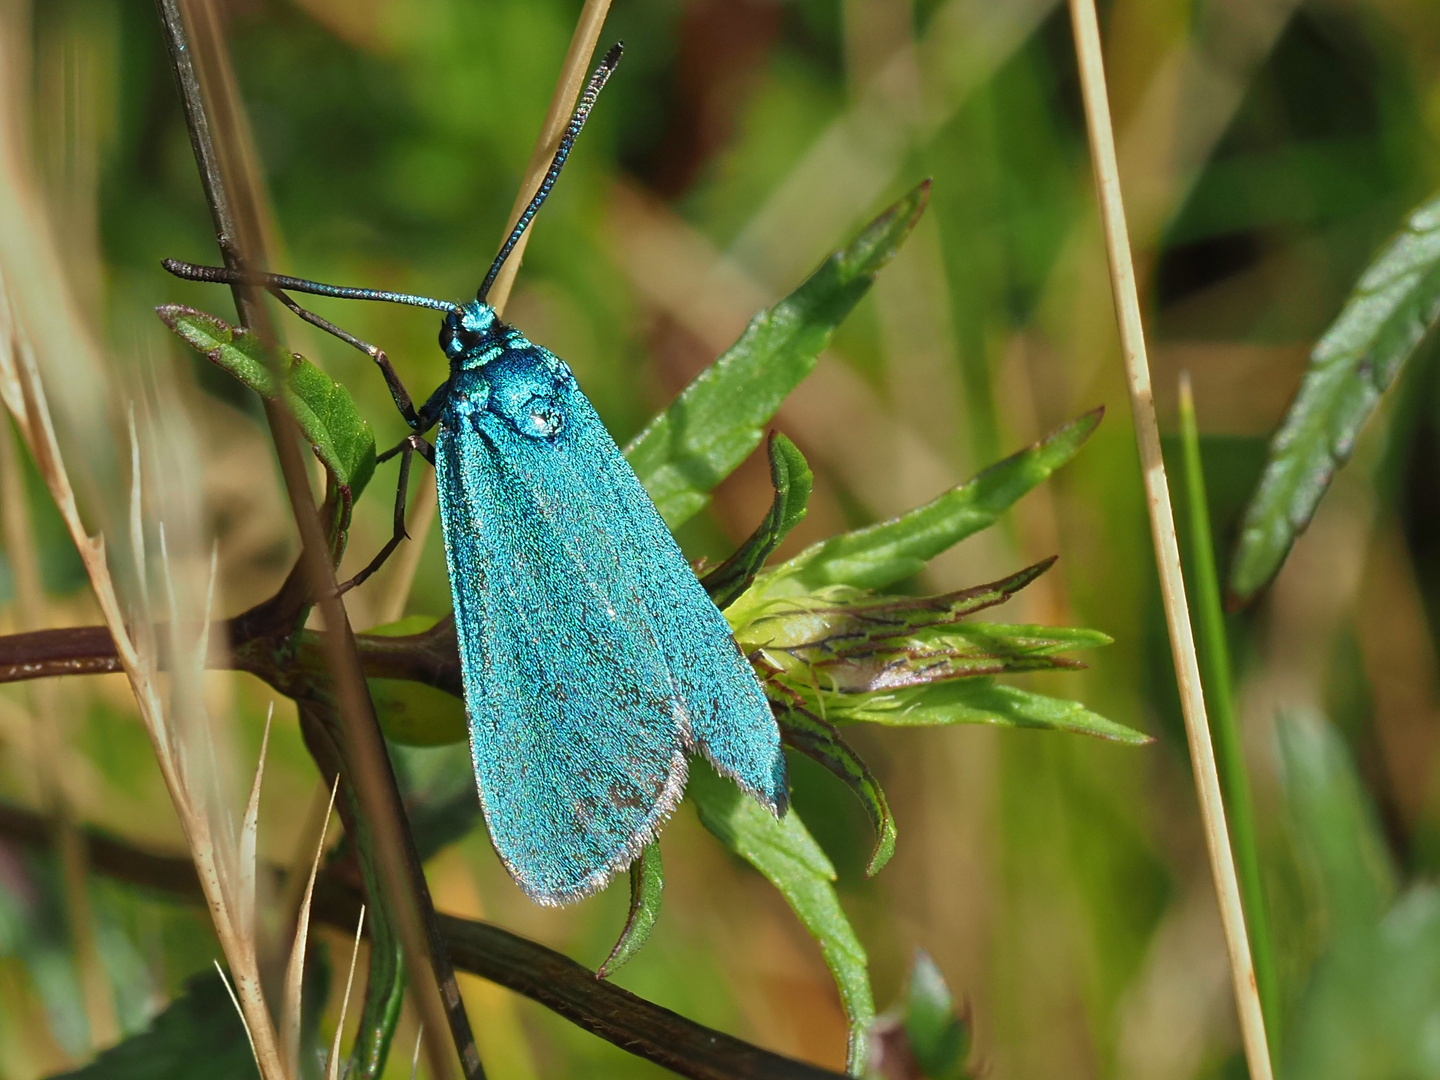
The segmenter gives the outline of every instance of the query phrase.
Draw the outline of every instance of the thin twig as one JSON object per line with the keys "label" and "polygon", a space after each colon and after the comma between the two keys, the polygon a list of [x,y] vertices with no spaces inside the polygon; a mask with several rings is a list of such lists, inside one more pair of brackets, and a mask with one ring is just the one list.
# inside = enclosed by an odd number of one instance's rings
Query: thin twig
{"label": "thin twig", "polygon": [[[295,422],[278,396],[264,405],[302,545],[302,561],[324,625],[326,654],[356,773],[350,779],[373,829],[386,901],[402,944],[422,1015],[428,1019],[427,1055],[436,1080],[443,1080],[451,1074],[450,1059],[439,1041],[448,1026],[468,1079],[479,1080],[484,1076],[468,1020],[434,924],[427,883],[407,830],[399,794],[361,668],[348,618],[339,597],[321,522],[315,508]],[[206,111],[207,104],[218,108],[217,129],[226,134],[238,130],[240,107],[212,8],[202,0],[156,0],[181,92],[192,141],[222,255],[228,267],[264,267],[259,191],[239,149],[215,140]],[[233,289],[241,323],[272,344],[277,337],[262,295],[253,287],[237,284]],[[198,36],[189,32],[202,20],[206,32]],[[197,48],[205,59],[203,73],[196,62]]]}
{"label": "thin twig", "polygon": [[[508,236],[538,188],[556,151],[576,102],[589,74],[590,65],[611,0],[586,0],[572,37],[548,111],[503,235]],[[523,234],[491,287],[488,302],[498,315],[503,313],[532,230]]]}
{"label": "thin twig", "polygon": [[1226,940],[1248,1066],[1253,1080],[1271,1080],[1272,1069],[1236,873],[1202,691],[1154,405],[1138,294],[1123,204],[1105,80],[1098,21],[1093,0],[1070,0],[1084,104],[1114,297],[1163,601],[1207,844]]}

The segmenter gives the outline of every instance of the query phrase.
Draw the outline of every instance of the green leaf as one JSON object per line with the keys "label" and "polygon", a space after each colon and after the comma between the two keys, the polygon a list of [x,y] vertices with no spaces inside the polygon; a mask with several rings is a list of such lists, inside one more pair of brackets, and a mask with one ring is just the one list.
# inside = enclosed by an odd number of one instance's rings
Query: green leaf
{"label": "green leaf", "polygon": [[1302,384],[1282,424],[1272,440],[1262,478],[1244,514],[1228,587],[1235,600],[1248,600],[1275,576],[1299,533],[1308,525],[1336,470],[1349,459],[1362,428],[1395,378],[1440,316],[1440,201],[1439,197],[1414,210],[1404,228],[1365,270],[1337,319],[1313,349]]}
{"label": "green leaf", "polygon": [[[463,700],[451,694],[426,684],[406,679],[371,678],[367,681],[383,733],[391,742],[413,746],[436,746],[464,741],[469,735]],[[382,636],[405,636],[424,632],[439,620],[429,616],[413,615],[390,624],[368,630],[367,634]]]}
{"label": "green leaf", "polygon": [[1045,696],[998,683],[989,677],[978,677],[907,687],[886,693],[827,696],[824,718],[834,724],[865,722],[893,726],[936,726],[958,724],[986,724],[1015,728],[1036,728],[1086,734],[1135,746],[1152,742],[1150,737],[1098,715],[1076,702]]}
{"label": "green leaf", "polygon": [[867,956],[839,903],[832,883],[835,877],[833,866],[792,809],[779,821],[753,799],[714,772],[709,765],[696,758],[692,763],[687,795],[694,804],[703,825],[724,844],[762,873],[780,891],[817,943],[836,982],[850,1026],[847,1061],[852,1074],[857,1074],[865,1059],[865,1038],[874,1014]]}
{"label": "green leaf", "polygon": [[788,438],[777,432],[771,432],[767,447],[770,463],[771,479],[775,494],[771,507],[753,534],[725,561],[704,575],[702,583],[718,608],[724,609],[749,588],[759,570],[788,534],[805,516],[813,482],[813,475],[803,455]]}
{"label": "green leaf", "polygon": [[[189,979],[180,995],[152,1020],[148,1027],[99,1054],[93,1061],[78,1069],[55,1076],[51,1080],[255,1080],[259,1075],[242,1020],[218,973],[213,968]],[[302,1048],[314,1046],[316,1025],[330,984],[328,966],[318,953],[307,962]]]}
{"label": "green leaf", "polygon": [[865,763],[832,726],[805,709],[786,709],[778,715],[782,736],[787,743],[822,765],[843,781],[854,792],[869,816],[876,833],[876,841],[866,872],[867,876],[873,876],[883,868],[894,854],[897,832],[893,817],[883,790]]}
{"label": "green leaf", "polygon": [[1333,936],[1352,928],[1373,925],[1390,905],[1398,889],[1398,876],[1374,811],[1339,734],[1322,716],[1309,712],[1293,712],[1279,716],[1276,727],[1282,779],[1291,823],[1300,849],[1319,890],[1325,921]]}
{"label": "green leaf", "polygon": [[865,293],[915,225],[929,198],[928,179],[878,217],[847,247],[832,254],[815,273],[786,298],[755,317],[737,342],[694,380],[626,449],[626,456],[672,530],[699,512],[709,500],[708,493],[758,445],[763,429],[785,399],[812,369],[835,329]]}
{"label": "green leaf", "polygon": [[620,938],[605,961],[596,972],[596,978],[607,979],[637,953],[647,940],[658,916],[664,883],[662,859],[658,840],[645,847],[630,868],[631,899],[629,913]]}
{"label": "green leaf", "polygon": [[[917,574],[932,557],[994,523],[1003,511],[1071,459],[1099,423],[1104,409],[1096,409],[1061,427],[1040,442],[988,468],[964,484],[895,519],[820,542],[780,566],[759,575],[750,591],[735,607],[753,608],[775,598],[808,594],[837,584],[875,590]],[[731,616],[743,621],[744,611]]]}
{"label": "green leaf", "polygon": [[[345,388],[298,354],[292,354],[287,362],[285,401],[316,456],[351,503],[361,493],[375,471],[376,457],[374,437]],[[182,339],[249,388],[265,398],[275,398],[274,376],[275,358],[255,334],[209,314],[179,305],[167,305],[156,308],[160,319]]]}
{"label": "green leaf", "polygon": [[1440,1077],[1440,1040],[1435,1036],[1440,1008],[1440,894],[1432,884],[1412,886],[1378,923],[1351,929],[1317,964],[1292,1018],[1288,1018],[1286,1068],[1281,1075],[1308,1080],[1391,1080]]}
{"label": "green leaf", "polygon": [[968,1025],[956,1012],[953,996],[940,971],[931,958],[922,950],[917,950],[908,983],[902,1022],[912,1053],[922,1073],[930,1080],[958,1080],[965,1075],[964,1068],[971,1044],[971,1033]]}

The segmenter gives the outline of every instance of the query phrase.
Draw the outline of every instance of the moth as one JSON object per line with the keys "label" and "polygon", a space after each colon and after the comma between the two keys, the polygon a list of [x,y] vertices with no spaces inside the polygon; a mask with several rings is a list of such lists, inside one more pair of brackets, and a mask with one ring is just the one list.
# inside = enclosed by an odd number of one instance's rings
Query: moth
{"label": "moth", "polygon": [[[778,727],[760,683],[651,501],[564,361],[501,320],[485,300],[498,274],[549,193],[623,48],[617,43],[590,77],[542,183],[493,261],[474,301],[460,304],[410,294],[329,285],[299,278],[164,260],[165,269],[185,279],[261,285],[299,316],[374,358],[412,434],[378,460],[402,455],[396,534],[351,586],[375,571],[403,537],[403,501],[412,453],[419,453],[434,465],[459,648],[472,760],[487,827],[496,850],[516,882],[539,904],[562,904],[592,894],[630,864],[656,835],[683,795],[689,756],[698,753],[778,816],[785,813],[789,792]],[[400,303],[444,312],[438,343],[450,364],[448,379],[417,409],[384,352],[300,306],[289,293]]]}

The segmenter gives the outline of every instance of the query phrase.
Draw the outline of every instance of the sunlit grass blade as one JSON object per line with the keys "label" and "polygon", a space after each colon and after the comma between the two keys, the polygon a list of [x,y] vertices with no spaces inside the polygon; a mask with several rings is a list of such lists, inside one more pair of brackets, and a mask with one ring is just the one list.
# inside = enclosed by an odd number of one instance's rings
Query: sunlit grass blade
{"label": "sunlit grass blade", "polygon": [[239,838],[237,863],[239,898],[237,920],[242,932],[252,936],[255,932],[256,864],[256,848],[259,802],[273,714],[273,701],[267,717],[252,787],[243,819]]}
{"label": "sunlit grass blade", "polygon": [[836,584],[878,589],[917,574],[932,557],[993,524],[999,515],[1073,457],[1099,423],[1104,411],[1098,408],[1057,429],[1040,442],[988,468],[967,482],[900,517],[820,542],[776,568],[762,573],[740,603],[748,608],[776,598],[811,593]]}
{"label": "sunlit grass blade", "polygon": [[340,1051],[349,1000],[351,994],[365,918],[366,910],[362,904],[357,923],[346,981],[340,1004],[340,1010],[327,1063],[326,1080],[338,1080]]}
{"label": "sunlit grass blade", "polygon": [[854,792],[870,818],[877,837],[865,872],[872,877],[883,868],[894,854],[897,837],[897,829],[884,792],[866,764],[831,725],[805,709],[787,709],[778,716],[784,741],[819,763],[843,781]]}
{"label": "sunlit grass blade", "polygon": [[628,917],[619,939],[605,961],[596,972],[596,978],[607,979],[637,953],[648,938],[658,916],[664,885],[663,865],[658,841],[654,841],[645,847],[630,868],[631,899]]}
{"label": "sunlit grass blade", "polygon": [[724,844],[764,875],[779,891],[818,944],[837,985],[850,1027],[847,1061],[851,1073],[858,1076],[865,1062],[866,1034],[875,1014],[868,972],[868,958],[838,900],[833,884],[836,872],[793,808],[780,820],[698,759],[693,765],[687,790],[703,825]]}
{"label": "sunlit grass blade", "polygon": [[737,342],[696,378],[665,411],[657,416],[626,449],[626,456],[672,530],[705,507],[711,490],[759,444],[763,428],[785,399],[811,371],[834,330],[868,290],[880,269],[890,260],[916,224],[929,198],[928,179],[880,215],[849,245],[831,255],[814,274],[783,300],[755,317]]}
{"label": "sunlit grass blade", "polygon": [[1280,992],[1264,882],[1261,872],[1256,819],[1241,735],[1235,710],[1221,590],[1215,559],[1196,415],[1188,374],[1182,374],[1179,399],[1184,488],[1191,535],[1190,583],[1202,681],[1233,852],[1235,857],[1256,979],[1266,1025],[1272,1062],[1279,1059]]}
{"label": "sunlit grass blade", "polygon": [[805,516],[814,478],[804,457],[790,440],[778,432],[772,432],[767,446],[770,462],[771,481],[775,492],[771,507],[756,530],[730,557],[703,576],[701,581],[717,606],[723,610],[748,588],[764,563],[789,533]]}
{"label": "sunlit grass blade", "polygon": [[1298,534],[1308,525],[1336,470],[1350,458],[1361,430],[1405,364],[1440,317],[1440,199],[1433,199],[1412,212],[1401,232],[1377,256],[1361,276],[1343,310],[1314,348],[1301,386],[1271,444],[1262,478],[1246,510],[1227,585],[1236,601],[1247,601],[1276,575]]}
{"label": "sunlit grass blade", "polygon": [[281,1017],[282,1027],[282,1047],[291,1076],[299,1076],[300,1037],[302,1026],[302,995],[311,906],[315,883],[323,857],[330,818],[333,812],[339,781],[337,776],[330,793],[329,802],[321,827],[315,855],[297,914],[295,934],[286,970]]}

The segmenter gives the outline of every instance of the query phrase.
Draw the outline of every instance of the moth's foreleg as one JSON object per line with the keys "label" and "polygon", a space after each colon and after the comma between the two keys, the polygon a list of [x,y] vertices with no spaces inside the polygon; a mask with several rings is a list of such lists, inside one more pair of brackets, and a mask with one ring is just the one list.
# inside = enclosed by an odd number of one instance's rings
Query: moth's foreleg
{"label": "moth's foreleg", "polygon": [[380,369],[396,406],[408,425],[413,429],[418,427],[419,419],[411,397],[396,373],[387,355],[382,349],[363,340],[300,305],[278,287],[268,289],[282,304],[299,317],[369,356]]}
{"label": "moth's foreleg", "polygon": [[410,467],[413,454],[418,452],[434,467],[434,447],[420,435],[409,435],[396,446],[377,457],[377,462],[384,462],[400,453],[401,459],[395,506],[392,537],[366,567],[349,580],[338,586],[336,595],[341,595],[363,583],[381,567],[402,541],[409,538],[405,525]]}

